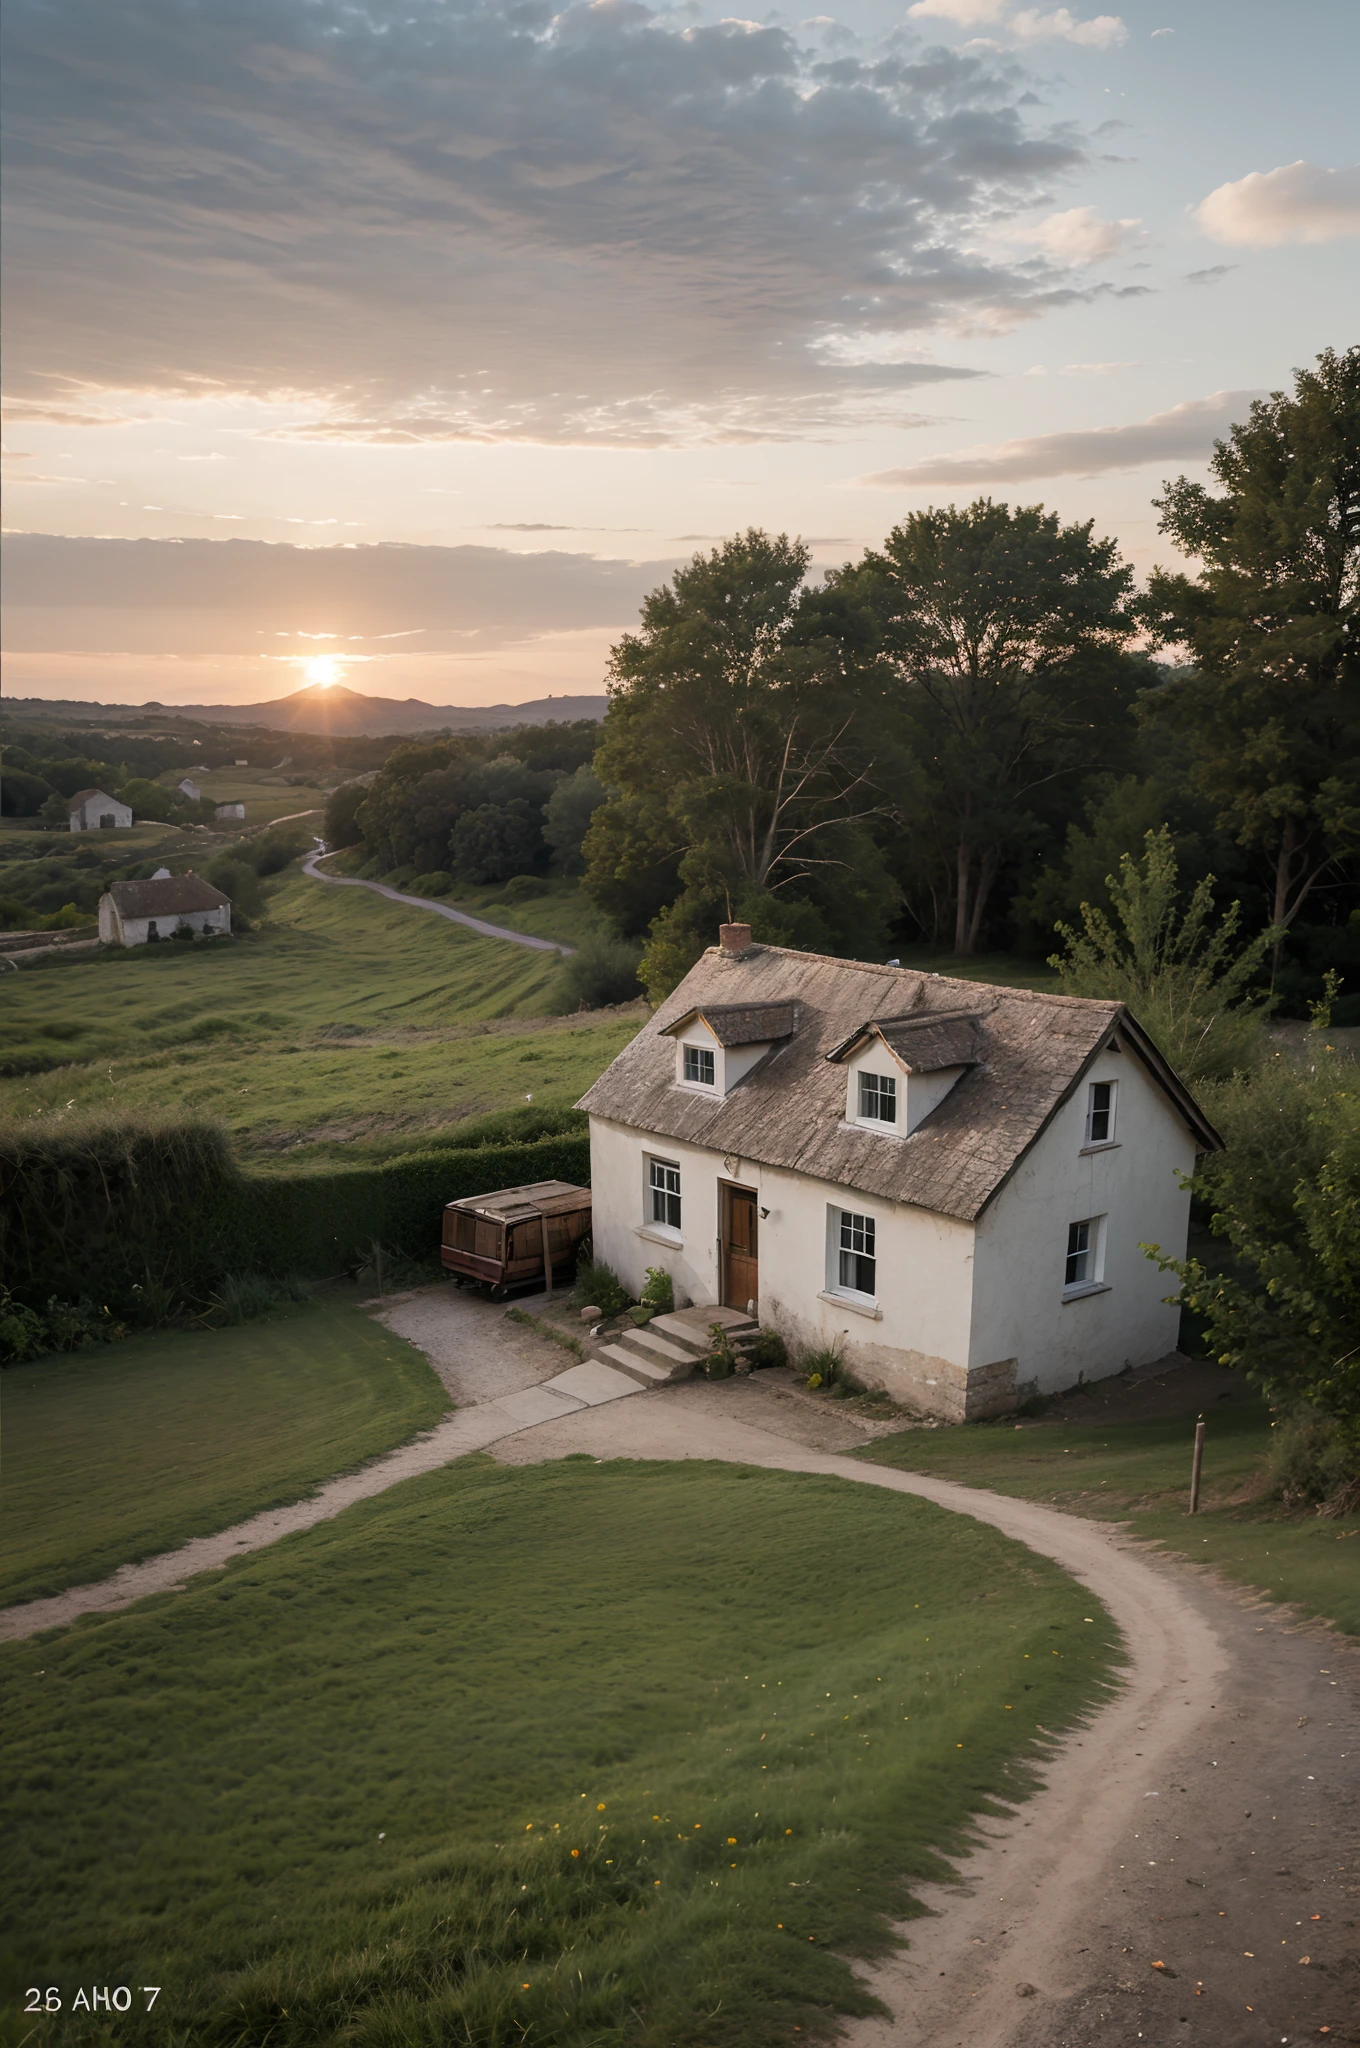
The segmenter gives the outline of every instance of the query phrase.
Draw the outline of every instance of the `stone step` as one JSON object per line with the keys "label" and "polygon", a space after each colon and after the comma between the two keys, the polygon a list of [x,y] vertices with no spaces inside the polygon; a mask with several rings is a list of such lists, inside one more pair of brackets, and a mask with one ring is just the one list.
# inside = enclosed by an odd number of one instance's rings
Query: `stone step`
{"label": "stone step", "polygon": [[708,1354],[711,1348],[710,1333],[713,1323],[721,1323],[732,1342],[757,1335],[758,1322],[739,1311],[708,1305],[670,1312],[654,1318],[646,1327],[682,1349],[695,1360]]}
{"label": "stone step", "polygon": [[671,1379],[687,1376],[692,1369],[691,1361],[686,1360],[682,1368],[677,1370],[625,1350],[618,1341],[601,1345],[592,1355],[615,1371],[625,1374],[641,1386],[666,1385]]}
{"label": "stone step", "polygon": [[613,1341],[624,1348],[632,1350],[660,1365],[689,1367],[693,1365],[695,1354],[689,1346],[680,1344],[657,1332],[654,1323],[618,1333]]}

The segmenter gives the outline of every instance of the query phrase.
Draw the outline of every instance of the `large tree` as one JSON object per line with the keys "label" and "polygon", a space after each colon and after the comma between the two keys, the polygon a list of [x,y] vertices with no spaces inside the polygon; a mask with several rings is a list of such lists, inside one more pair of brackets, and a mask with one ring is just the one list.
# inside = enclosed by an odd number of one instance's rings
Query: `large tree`
{"label": "large tree", "polygon": [[1067,526],[1041,507],[1015,509],[983,499],[965,508],[948,507],[911,514],[875,552],[837,578],[839,587],[870,602],[882,624],[881,669],[888,712],[917,770],[902,796],[905,860],[938,905],[947,904],[956,954],[973,954],[1002,863],[1032,842],[1052,784],[1121,762],[1139,670],[1123,650],[1136,628],[1130,601],[1132,578],[1113,541],[1094,538],[1092,522]]}
{"label": "large tree", "polygon": [[1318,885],[1360,849],[1360,669],[1355,640],[1360,596],[1360,347],[1341,354],[1327,350],[1312,369],[1296,372],[1293,394],[1275,392],[1217,445],[1210,465],[1219,492],[1182,478],[1165,486],[1160,529],[1201,564],[1198,576],[1153,572],[1146,614],[1160,643],[1186,647],[1193,663],[1151,704],[1191,745],[1191,774],[1227,829],[1265,865],[1271,894],[1271,924],[1288,928]]}
{"label": "large tree", "polygon": [[[595,768],[612,797],[596,811],[585,841],[586,889],[628,929],[663,917],[665,943],[648,966],[648,986],[658,993],[702,943],[701,926],[714,909],[772,919],[780,934],[864,943],[865,927],[882,912],[886,889],[866,827],[884,808],[868,766],[872,750],[856,679],[855,637],[863,625],[841,597],[804,589],[809,552],[802,543],[752,530],[691,561],[644,601],[639,631],[624,636],[612,652],[609,708]],[[792,910],[796,904],[821,919],[815,927]]]}

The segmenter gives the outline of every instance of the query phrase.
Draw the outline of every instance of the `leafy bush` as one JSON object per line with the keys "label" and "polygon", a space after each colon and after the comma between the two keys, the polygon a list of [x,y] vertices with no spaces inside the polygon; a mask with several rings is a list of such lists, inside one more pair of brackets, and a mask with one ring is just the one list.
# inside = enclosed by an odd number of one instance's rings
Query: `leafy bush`
{"label": "leafy bush", "polygon": [[578,1262],[576,1280],[570,1298],[571,1304],[576,1307],[597,1306],[604,1317],[619,1314],[628,1307],[631,1299],[613,1269],[604,1263],[587,1256]]}
{"label": "leafy bush", "polygon": [[1088,903],[1082,905],[1083,931],[1058,925],[1068,951],[1050,956],[1066,994],[1124,1001],[1180,1075],[1191,1083],[1250,1071],[1263,1055],[1262,1024],[1273,1003],[1254,988],[1274,932],[1268,929],[1239,950],[1236,943],[1241,916],[1240,905],[1234,903],[1215,931],[1211,927],[1213,876],[1198,883],[1182,916],[1179,911],[1178,862],[1168,827],[1147,833],[1141,863],[1124,854],[1118,878],[1106,877],[1116,922]]}
{"label": "leafy bush", "polygon": [[440,896],[448,894],[454,888],[454,878],[447,870],[435,870],[430,872],[416,876],[409,885],[411,893],[423,896]]}
{"label": "leafy bush", "polygon": [[641,1304],[649,1308],[655,1313],[671,1313],[674,1308],[674,1293],[672,1277],[664,1269],[648,1266],[646,1282],[640,1298]]}
{"label": "leafy bush", "polygon": [[785,1340],[778,1332],[768,1329],[761,1329],[754,1343],[747,1348],[747,1358],[753,1368],[775,1368],[787,1366],[788,1361],[788,1350]]}
{"label": "leafy bush", "polygon": [[1155,1245],[1148,1248],[1162,1268],[1180,1277],[1183,1304],[1202,1321],[1207,1349],[1221,1363],[1241,1370],[1288,1413],[1305,1406],[1338,1426],[1360,1475],[1360,1069],[1330,1045],[1319,1029],[1303,1058],[1280,1052],[1256,1073],[1206,1092],[1206,1108],[1226,1140],[1226,1150],[1205,1159],[1194,1180],[1195,1193],[1211,1206],[1211,1229],[1231,1251],[1228,1271],[1210,1271],[1200,1259],[1164,1259]]}
{"label": "leafy bush", "polygon": [[406,1258],[428,1259],[438,1246],[445,1203],[506,1186],[558,1178],[585,1185],[589,1178],[589,1141],[584,1135],[545,1136],[536,1142],[453,1147],[400,1156],[379,1166],[254,1176],[241,1171],[219,1126],[208,1123],[130,1117],[0,1125],[0,1266],[16,1298],[28,1307],[90,1294],[117,1314],[145,1323],[204,1302],[229,1274],[332,1276],[353,1269],[375,1237]]}
{"label": "leafy bush", "polygon": [[701,1369],[709,1380],[720,1380],[732,1376],[736,1369],[738,1361],[738,1354],[724,1325],[715,1321],[709,1328],[710,1351],[702,1362]]}
{"label": "leafy bush", "polygon": [[549,885],[545,878],[530,874],[518,874],[511,877],[501,892],[503,902],[513,905],[542,897],[548,893]]}
{"label": "leafy bush", "polygon": [[293,823],[272,827],[256,836],[239,842],[234,851],[235,857],[248,863],[259,877],[263,878],[282,871],[292,861],[311,849],[315,835],[308,828],[304,820]]}
{"label": "leafy bush", "polygon": [[562,980],[565,1009],[594,1008],[625,1003],[636,999],[642,993],[638,970],[642,949],[626,940],[592,936],[565,963]]}
{"label": "leafy bush", "polygon": [[218,1326],[235,1326],[270,1313],[281,1306],[305,1300],[308,1291],[301,1281],[291,1277],[281,1278],[254,1272],[237,1275],[227,1274],[209,1297],[207,1320]]}
{"label": "leafy bush", "polygon": [[812,1389],[829,1388],[837,1384],[842,1376],[842,1359],[840,1351],[833,1343],[815,1348],[806,1354],[801,1363],[801,1371],[806,1385]]}
{"label": "leafy bush", "polygon": [[14,1364],[53,1352],[77,1350],[93,1342],[107,1342],[126,1334],[124,1327],[114,1318],[107,1307],[101,1308],[84,1297],[74,1303],[51,1297],[40,1310],[16,1301],[7,1287],[0,1285],[0,1365]]}
{"label": "leafy bush", "polygon": [[260,916],[264,909],[265,895],[257,871],[248,861],[231,854],[222,854],[209,861],[204,870],[205,879],[230,899],[234,926],[243,927]]}
{"label": "leafy bush", "polygon": [[[53,794],[51,786],[43,777],[25,770],[6,766],[0,778],[0,808],[6,816],[30,816],[38,814],[49,797]],[[61,816],[66,817],[65,802],[63,798]]]}
{"label": "leafy bush", "polygon": [[1273,1427],[1267,1467],[1272,1494],[1287,1506],[1310,1507],[1326,1515],[1348,1515],[1360,1508],[1360,1473],[1357,1469],[1354,1441],[1336,1421],[1305,1408],[1277,1420]]}

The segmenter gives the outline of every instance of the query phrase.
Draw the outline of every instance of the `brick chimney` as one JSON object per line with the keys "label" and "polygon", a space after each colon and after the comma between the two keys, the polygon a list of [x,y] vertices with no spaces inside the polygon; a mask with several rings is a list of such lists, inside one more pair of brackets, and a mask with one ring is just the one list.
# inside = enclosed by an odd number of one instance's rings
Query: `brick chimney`
{"label": "brick chimney", "polygon": [[720,926],[719,937],[720,952],[726,957],[737,958],[746,952],[751,944],[751,926],[745,923],[725,923]]}

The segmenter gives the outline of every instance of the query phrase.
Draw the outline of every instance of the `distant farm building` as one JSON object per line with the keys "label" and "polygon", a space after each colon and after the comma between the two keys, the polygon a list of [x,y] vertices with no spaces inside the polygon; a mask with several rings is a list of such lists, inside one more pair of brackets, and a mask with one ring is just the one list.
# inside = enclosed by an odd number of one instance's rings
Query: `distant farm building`
{"label": "distant farm building", "polygon": [[134,814],[129,806],[100,790],[91,788],[77,792],[68,800],[68,821],[71,832],[132,827]]}
{"label": "distant farm building", "polygon": [[201,789],[188,775],[181,779],[177,785],[178,792],[191,802],[197,802],[201,800]]}
{"label": "distant farm building", "polygon": [[228,800],[215,805],[215,819],[219,821],[229,821],[234,820],[245,821],[245,803],[239,800]]}
{"label": "distant farm building", "polygon": [[228,897],[199,876],[189,874],[139,881],[113,881],[99,901],[99,936],[102,943],[128,947],[173,937],[182,927],[197,935],[231,934],[231,905]]}

